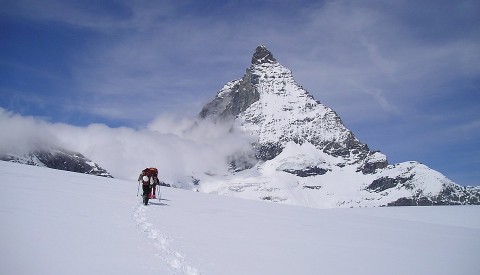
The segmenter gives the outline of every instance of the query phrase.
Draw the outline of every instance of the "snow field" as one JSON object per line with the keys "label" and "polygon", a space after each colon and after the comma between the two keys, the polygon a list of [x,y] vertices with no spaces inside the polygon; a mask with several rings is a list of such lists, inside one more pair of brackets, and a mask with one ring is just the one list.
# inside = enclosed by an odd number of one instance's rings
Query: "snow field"
{"label": "snow field", "polygon": [[[177,272],[181,272],[181,274],[194,275],[199,275],[200,273],[197,269],[187,264],[183,255],[179,252],[171,249],[169,245],[170,239],[165,236],[156,228],[154,224],[150,223],[146,215],[146,211],[148,207],[141,204],[139,204],[136,209],[133,215],[137,225],[142,231],[146,233],[148,239],[152,240],[154,245],[159,249],[159,253],[155,255],[160,257],[168,266],[171,270],[170,271],[173,275]],[[154,205],[157,203],[152,200],[149,204]]]}
{"label": "snow field", "polygon": [[452,274],[475,274],[480,268],[478,259],[480,243],[480,206],[328,209],[316,209],[235,198],[168,188],[162,188],[162,201],[154,201],[148,206],[142,206],[136,194],[138,185],[134,182],[104,178],[0,161],[0,274],[234,274]]}

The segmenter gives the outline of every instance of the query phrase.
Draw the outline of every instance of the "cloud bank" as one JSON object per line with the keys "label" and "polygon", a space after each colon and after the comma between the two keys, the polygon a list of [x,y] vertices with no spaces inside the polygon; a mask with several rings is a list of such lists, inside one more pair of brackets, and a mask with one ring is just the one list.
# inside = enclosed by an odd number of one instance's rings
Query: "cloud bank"
{"label": "cloud bank", "polygon": [[20,154],[29,152],[40,147],[53,145],[59,142],[54,133],[50,131],[50,125],[44,121],[38,118],[21,116],[8,111],[0,107],[0,128],[2,133],[0,135],[0,153],[18,153]]}
{"label": "cloud bank", "polygon": [[111,173],[114,177],[131,180],[135,180],[141,170],[146,167],[158,167],[161,178],[166,182],[175,184],[189,179],[190,176],[201,176],[204,172],[218,174],[226,173],[228,169],[227,157],[237,153],[250,150],[250,139],[246,136],[236,132],[230,124],[217,124],[204,120],[199,121],[194,119],[171,117],[158,117],[144,129],[136,129],[124,127],[112,128],[102,124],[94,124],[84,127],[71,126],[66,124],[52,123],[39,119],[17,115],[0,108],[0,127],[7,130],[0,137],[0,153],[16,151],[22,153],[37,148],[40,143],[49,146],[56,146],[81,153],[94,161]]}

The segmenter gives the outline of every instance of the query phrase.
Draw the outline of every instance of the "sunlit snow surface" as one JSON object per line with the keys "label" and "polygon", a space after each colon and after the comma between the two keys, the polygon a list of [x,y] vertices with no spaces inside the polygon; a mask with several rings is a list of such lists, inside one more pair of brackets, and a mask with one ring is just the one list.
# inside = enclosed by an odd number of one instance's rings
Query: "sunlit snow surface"
{"label": "sunlit snow surface", "polygon": [[327,209],[317,209],[241,199],[167,188],[161,190],[162,200],[153,201],[150,206],[142,206],[137,196],[137,182],[98,177],[0,161],[0,274],[240,274],[461,274],[476,274],[480,269],[480,206],[470,206]]}

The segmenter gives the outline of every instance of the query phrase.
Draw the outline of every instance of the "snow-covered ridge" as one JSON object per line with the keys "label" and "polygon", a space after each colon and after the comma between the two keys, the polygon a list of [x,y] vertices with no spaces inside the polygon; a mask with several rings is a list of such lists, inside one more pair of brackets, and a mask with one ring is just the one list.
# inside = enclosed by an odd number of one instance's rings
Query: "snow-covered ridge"
{"label": "snow-covered ridge", "polygon": [[26,164],[35,166],[46,167],[55,169],[75,172],[105,177],[112,177],[111,174],[97,164],[80,153],[59,148],[49,147],[45,147],[41,149],[32,150],[31,152],[23,153],[4,153],[0,154],[0,160]]}
{"label": "snow-covered ridge", "polygon": [[258,162],[248,170],[236,169],[234,174],[220,178],[209,175],[199,178],[202,191],[246,198],[267,200],[290,204],[324,208],[337,207],[408,205],[480,204],[480,193],[476,189],[460,187],[441,174],[417,162],[409,162],[392,165],[388,165],[387,157],[380,152],[370,150],[367,145],[359,141],[350,130],[345,127],[340,118],[333,110],[315,99],[301,86],[294,79],[291,71],[279,63],[265,46],[261,45],[254,52],[251,65],[242,78],[227,83],[217,94],[214,100],[203,108],[200,117],[218,120],[232,119],[238,128],[252,136],[257,141],[254,145]]}
{"label": "snow-covered ridge", "polygon": [[260,99],[242,113],[238,115],[237,120],[241,128],[257,137],[260,144],[276,143],[280,142],[283,147],[286,142],[293,141],[297,143],[310,142],[320,149],[324,149],[332,153],[350,157],[348,150],[352,148],[366,149],[343,124],[338,116],[333,110],[318,102],[296,83],[290,71],[278,63],[265,63],[257,65],[252,65],[251,74],[259,77],[256,86],[260,94]]}

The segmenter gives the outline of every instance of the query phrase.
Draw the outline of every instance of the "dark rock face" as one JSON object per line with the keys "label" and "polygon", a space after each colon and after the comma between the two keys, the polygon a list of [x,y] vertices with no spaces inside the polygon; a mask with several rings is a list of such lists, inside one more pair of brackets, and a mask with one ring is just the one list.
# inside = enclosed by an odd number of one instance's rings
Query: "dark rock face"
{"label": "dark rock face", "polygon": [[378,151],[370,151],[367,156],[361,156],[365,159],[364,160],[363,164],[358,167],[357,172],[361,172],[364,174],[374,174],[378,171],[376,170],[381,170],[387,167],[388,166],[388,162],[385,155],[382,154]]}
{"label": "dark rock face", "polygon": [[366,189],[370,191],[376,192],[379,193],[391,188],[397,187],[398,185],[403,184],[413,179],[413,175],[409,176],[411,177],[398,177],[394,178],[386,177],[382,177],[373,181]]}
{"label": "dark rock face", "polygon": [[265,46],[261,45],[257,47],[253,55],[251,63],[253,64],[272,63],[276,62],[276,60],[273,56],[272,54]]}
{"label": "dark rock face", "polygon": [[274,158],[278,155],[283,151],[283,146],[279,143],[265,143],[261,144],[258,144],[254,145],[254,147],[256,151],[256,157],[261,160],[264,161],[270,160]]}
{"label": "dark rock face", "polygon": [[248,70],[241,82],[240,81],[236,90],[232,96],[231,104],[227,105],[227,107],[225,111],[227,115],[234,117],[244,111],[252,104],[260,99],[260,95],[253,85],[254,78]]}
{"label": "dark rock face", "polygon": [[435,200],[443,204],[461,204],[480,205],[480,187],[462,187],[458,185],[451,185],[445,187],[440,193],[439,195],[435,197]]}
{"label": "dark rock face", "polygon": [[[59,151],[55,152],[44,152],[40,151],[35,153],[38,159],[48,167],[60,170],[70,171],[79,173],[90,174],[100,176],[108,177],[113,178],[107,171],[95,164],[91,161],[81,154],[72,152]],[[87,163],[90,162],[91,164]]]}
{"label": "dark rock face", "polygon": [[111,174],[84,156],[82,154],[65,150],[55,149],[36,150],[23,156],[7,155],[0,156],[0,160],[20,163],[37,166],[42,164],[49,168],[74,172],[112,178]]}
{"label": "dark rock face", "polygon": [[5,155],[0,155],[0,160],[2,161],[6,161],[10,162],[19,163],[36,166],[38,166],[37,163],[30,158],[28,159],[23,159],[7,154],[3,154]]}
{"label": "dark rock face", "polygon": [[380,162],[367,162],[362,166],[360,171],[364,174],[374,174],[377,170],[378,169],[382,169],[387,167],[389,162],[383,161]]}
{"label": "dark rock face", "polygon": [[348,157],[351,153],[356,156],[359,161],[364,159],[370,152],[370,151],[367,145],[362,143],[354,136],[352,132],[348,132],[348,138],[343,142],[332,141],[326,142],[321,140],[321,137],[314,137],[307,140],[313,144],[318,148],[323,148],[323,151],[326,153],[336,157]]}
{"label": "dark rock face", "polygon": [[204,119],[208,117],[221,117],[216,114],[222,113],[228,103],[229,103],[230,99],[221,98],[217,96],[214,100],[208,103],[204,106],[199,114],[200,118]]}
{"label": "dark rock face", "polygon": [[[260,99],[260,94],[256,89],[254,85],[259,84],[259,76],[252,73],[251,67],[246,72],[242,79],[231,82],[232,87],[226,87],[227,91],[216,96],[215,99],[204,106],[198,116],[203,119],[209,117],[217,119],[230,119],[234,118]],[[258,46],[252,58],[252,64],[272,63],[277,62],[270,51],[264,46]]]}
{"label": "dark rock face", "polygon": [[239,114],[244,111],[255,102],[260,99],[260,95],[254,86],[256,80],[255,75],[252,75],[251,71],[248,69],[243,78],[236,83],[231,89],[231,91],[221,97],[217,96],[213,101],[204,106],[199,114],[199,118],[213,117],[223,119],[230,119],[234,118]]}
{"label": "dark rock face", "polygon": [[282,170],[285,172],[296,175],[300,177],[306,177],[313,176],[322,175],[326,174],[330,170],[318,167],[307,167],[306,169],[300,170]]}
{"label": "dark rock face", "polygon": [[323,188],[322,186],[303,186],[304,189],[306,189],[319,190]]}
{"label": "dark rock face", "polygon": [[[200,180],[192,176],[191,175],[191,180],[194,186],[195,184],[195,186],[199,185],[200,181]],[[162,184],[165,186],[165,183]],[[161,183],[160,185],[162,185]]]}
{"label": "dark rock face", "polygon": [[444,187],[440,193],[436,196],[426,196],[419,194],[408,198],[404,197],[397,200],[393,202],[387,204],[387,206],[427,206],[450,205],[480,205],[480,187],[462,187],[458,185],[449,185]]}

